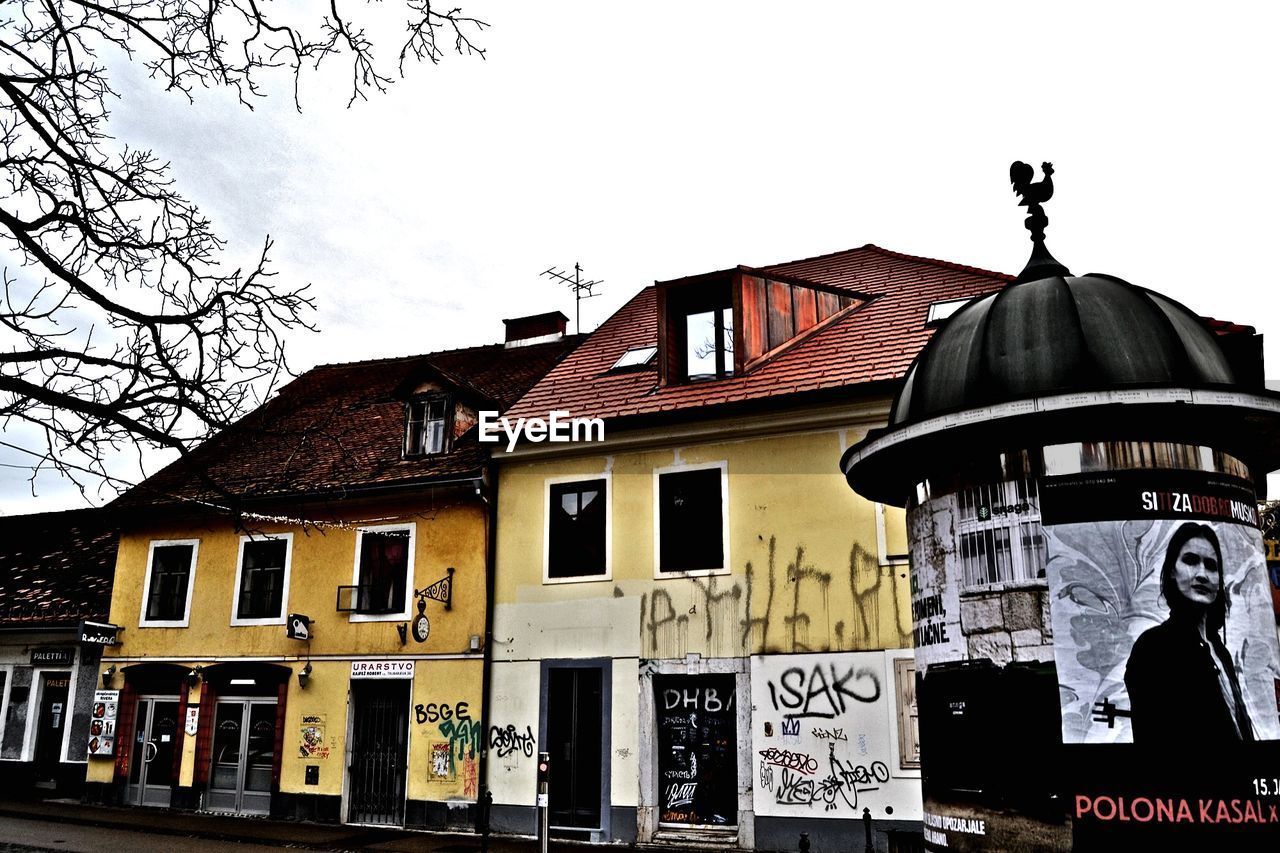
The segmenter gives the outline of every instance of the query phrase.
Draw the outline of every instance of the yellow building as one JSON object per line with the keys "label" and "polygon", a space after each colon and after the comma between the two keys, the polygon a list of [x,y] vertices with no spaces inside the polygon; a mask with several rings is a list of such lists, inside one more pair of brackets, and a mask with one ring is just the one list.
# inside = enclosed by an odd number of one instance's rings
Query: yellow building
{"label": "yellow building", "polygon": [[910,597],[902,513],[863,500],[849,491],[837,465],[843,451],[885,420],[898,381],[947,310],[1005,284],[1003,275],[867,248],[760,269],[744,267],[660,283],[633,298],[509,410],[507,419],[600,419],[602,441],[526,441],[495,454],[499,472],[490,751],[486,780],[494,794],[494,828],[530,832],[534,821],[536,752],[550,753],[549,820],[556,835],[793,850],[800,831],[846,848],[868,807],[885,845],[890,830],[918,829],[921,811],[914,721]]}
{"label": "yellow building", "polygon": [[484,679],[492,492],[486,447],[478,442],[475,425],[481,412],[503,410],[573,347],[560,314],[508,321],[508,343],[412,357],[318,367],[292,382],[271,401],[197,451],[198,474],[176,463],[116,501],[122,528],[110,615],[119,635],[102,657],[98,741],[91,741],[88,780],[94,797],[118,803],[296,817],[376,825],[448,826],[471,824],[478,795],[485,709]]}

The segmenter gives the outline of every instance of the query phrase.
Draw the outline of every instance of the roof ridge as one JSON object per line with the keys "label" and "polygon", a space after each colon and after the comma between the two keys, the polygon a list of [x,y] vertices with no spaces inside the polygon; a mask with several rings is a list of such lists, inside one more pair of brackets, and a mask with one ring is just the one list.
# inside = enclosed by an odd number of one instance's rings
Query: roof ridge
{"label": "roof ridge", "polygon": [[966,272],[992,277],[1004,281],[1011,282],[1015,280],[1015,276],[1009,274],[969,265],[938,259],[915,255],[884,248],[870,243],[858,248],[871,250],[886,256],[934,265],[942,268]]}
{"label": "roof ridge", "polygon": [[497,342],[436,351],[395,356],[389,356],[344,362],[338,362],[317,364],[304,373],[313,370],[382,364],[407,361],[415,359],[427,359],[443,355],[459,353],[471,351],[504,347],[503,343]]}

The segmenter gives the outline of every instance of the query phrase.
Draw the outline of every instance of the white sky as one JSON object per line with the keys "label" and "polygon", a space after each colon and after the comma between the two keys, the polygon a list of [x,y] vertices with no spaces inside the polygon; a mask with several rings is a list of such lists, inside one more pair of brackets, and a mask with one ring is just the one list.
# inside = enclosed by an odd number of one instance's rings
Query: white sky
{"label": "white sky", "polygon": [[[343,69],[304,78],[301,116],[282,85],[250,112],[221,92],[200,92],[193,107],[124,64],[111,67],[120,101],[111,125],[120,142],[155,149],[229,242],[230,259],[248,264],[269,233],[281,282],[312,283],[322,334],[296,336],[290,352],[295,372],[322,363],[429,351],[501,340],[502,319],[556,308],[574,316],[568,290],[537,275],[549,266],[582,263],[587,276],[606,281],[605,295],[583,302],[583,326],[591,330],[639,289],[658,280],[742,264],[763,265],[867,244],[1015,273],[1031,248],[1007,177],[1010,161],[1054,162],[1056,195],[1048,205],[1048,246],[1074,273],[1106,272],[1165,293],[1203,314],[1254,325],[1267,335],[1268,364],[1280,359],[1273,245],[1277,228],[1276,12],[1255,7],[1093,4],[937,3],[459,2],[492,26],[480,36],[487,59],[449,56],[440,67],[414,67],[388,94],[346,109]],[[20,513],[84,505],[82,497],[54,479],[40,479],[34,500],[23,472],[0,467],[0,513]],[[383,44],[385,68],[393,69],[396,45]]]}

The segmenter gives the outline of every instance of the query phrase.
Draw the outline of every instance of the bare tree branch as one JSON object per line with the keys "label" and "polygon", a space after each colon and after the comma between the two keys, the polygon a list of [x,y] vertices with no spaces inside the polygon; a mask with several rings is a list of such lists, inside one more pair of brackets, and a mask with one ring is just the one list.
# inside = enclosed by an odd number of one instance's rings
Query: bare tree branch
{"label": "bare tree branch", "polygon": [[0,425],[34,427],[37,438],[23,450],[37,455],[32,474],[50,465],[82,486],[87,472],[107,479],[112,456],[138,446],[171,449],[188,460],[193,446],[261,402],[287,369],[283,339],[293,329],[308,328],[312,301],[306,289],[276,285],[269,267],[270,237],[250,267],[228,272],[223,242],[196,206],[173,187],[167,164],[148,151],[118,145],[105,133],[109,101],[115,97],[99,55],[117,49],[167,87],[193,99],[196,88],[229,87],[246,106],[263,94],[258,81],[263,74],[287,74],[297,106],[300,77],[329,59],[345,56],[351,61],[351,103],[393,83],[378,60],[367,16],[401,13],[405,34],[395,73],[402,75],[408,58],[439,63],[449,43],[458,55],[485,54],[473,40],[487,25],[458,11],[437,12],[428,0],[404,0],[398,5],[359,3],[295,4],[285,12],[262,0],[11,0],[0,7],[0,260],[5,264],[0,303]]}

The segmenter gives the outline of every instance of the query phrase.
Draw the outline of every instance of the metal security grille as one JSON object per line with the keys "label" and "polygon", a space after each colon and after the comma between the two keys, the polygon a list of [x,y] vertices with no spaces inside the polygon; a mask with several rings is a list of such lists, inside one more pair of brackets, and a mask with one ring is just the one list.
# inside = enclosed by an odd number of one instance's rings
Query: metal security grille
{"label": "metal security grille", "polygon": [[960,554],[964,570],[964,591],[1010,583],[1023,583],[1044,580],[1046,558],[1036,480],[1030,477],[1020,478],[963,489],[958,494],[959,521],[957,530]]}
{"label": "metal security grille", "polygon": [[352,682],[353,715],[351,761],[349,768],[349,804],[348,819],[349,823],[401,826],[404,821],[405,787],[409,699],[409,680]]}

